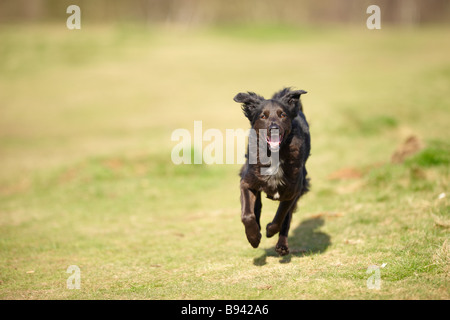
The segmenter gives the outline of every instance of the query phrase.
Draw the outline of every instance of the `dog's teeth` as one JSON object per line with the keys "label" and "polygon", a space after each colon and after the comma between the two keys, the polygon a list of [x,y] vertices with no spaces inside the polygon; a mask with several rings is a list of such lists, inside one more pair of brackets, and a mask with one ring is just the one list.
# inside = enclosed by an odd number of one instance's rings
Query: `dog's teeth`
{"label": "dog's teeth", "polygon": [[269,143],[272,148],[278,148],[280,144],[278,141],[272,141],[270,142]]}

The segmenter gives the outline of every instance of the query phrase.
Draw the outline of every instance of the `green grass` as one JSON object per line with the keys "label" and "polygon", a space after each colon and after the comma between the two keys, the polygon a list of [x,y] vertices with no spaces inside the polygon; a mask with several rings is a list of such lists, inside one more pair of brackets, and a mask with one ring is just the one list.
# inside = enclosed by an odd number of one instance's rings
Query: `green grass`
{"label": "green grass", "polygon": [[[447,95],[450,86],[448,28],[399,29],[387,27],[374,32],[363,28],[298,28],[286,26],[223,26],[209,29],[187,30],[134,26],[85,26],[78,32],[54,25],[2,26],[0,30],[0,257],[0,299],[449,299],[450,153],[448,124],[450,105]],[[181,127],[193,132],[194,120],[203,120],[203,129],[248,129],[248,122],[232,98],[237,92],[250,90],[268,96],[285,85],[309,91],[302,99],[312,132],[312,154],[307,164],[313,188],[301,201],[298,212],[294,216],[289,239],[291,255],[279,258],[274,249],[276,239],[263,238],[258,250],[248,245],[240,219],[238,165],[174,165],[171,161],[171,131]],[[418,136],[424,147],[401,163],[390,163],[391,156],[409,135]],[[67,290],[68,266],[77,265],[81,271],[81,290]],[[368,266],[380,266],[381,288],[377,290],[367,288]],[[276,209],[276,203],[263,199],[262,225],[269,223]],[[348,169],[353,175],[337,174],[341,169]]]}

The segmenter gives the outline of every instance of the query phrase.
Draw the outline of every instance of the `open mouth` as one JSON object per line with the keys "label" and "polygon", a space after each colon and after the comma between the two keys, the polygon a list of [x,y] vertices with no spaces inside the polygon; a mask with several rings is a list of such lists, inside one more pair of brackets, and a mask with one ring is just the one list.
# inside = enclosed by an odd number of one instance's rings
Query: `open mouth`
{"label": "open mouth", "polygon": [[271,151],[275,151],[279,150],[283,138],[283,134],[279,134],[278,130],[272,130],[269,135],[266,136],[266,140],[269,146]]}

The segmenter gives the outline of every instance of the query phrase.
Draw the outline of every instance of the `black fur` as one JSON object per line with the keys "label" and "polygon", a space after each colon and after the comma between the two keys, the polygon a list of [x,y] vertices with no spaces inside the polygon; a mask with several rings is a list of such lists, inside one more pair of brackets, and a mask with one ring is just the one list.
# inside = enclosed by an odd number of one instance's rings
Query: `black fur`
{"label": "black fur", "polygon": [[[268,198],[280,201],[275,217],[266,227],[267,237],[271,237],[279,232],[279,239],[275,249],[281,256],[289,253],[287,237],[293,212],[296,208],[299,198],[309,190],[309,182],[305,165],[310,153],[310,139],[309,126],[304,115],[300,97],[307,91],[284,88],[267,100],[253,92],[239,93],[234,97],[234,101],[241,103],[244,114],[249,120],[259,140],[267,144],[267,156],[271,156],[273,151],[278,153],[279,165],[271,175],[262,174],[262,169],[267,169],[271,164],[265,164],[260,161],[261,155],[256,155],[257,162],[253,164],[249,162],[249,153],[257,151],[248,149],[247,160],[240,172],[241,206],[242,210],[241,217],[248,240],[253,247],[258,247],[261,237],[260,215],[262,207],[261,198],[261,192],[265,192]],[[271,136],[270,132],[276,132],[280,135]]]}

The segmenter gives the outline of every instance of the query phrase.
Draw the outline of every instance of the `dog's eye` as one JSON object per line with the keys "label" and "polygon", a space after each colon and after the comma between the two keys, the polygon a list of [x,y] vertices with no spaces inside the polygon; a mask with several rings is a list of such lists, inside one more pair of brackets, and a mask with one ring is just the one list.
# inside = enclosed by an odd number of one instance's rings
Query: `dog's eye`
{"label": "dog's eye", "polygon": [[287,116],[286,113],[282,112],[280,115],[281,118],[285,118]]}
{"label": "dog's eye", "polygon": [[267,117],[264,113],[260,115],[260,119],[266,119]]}

